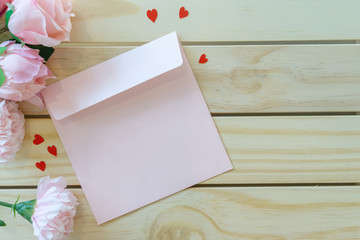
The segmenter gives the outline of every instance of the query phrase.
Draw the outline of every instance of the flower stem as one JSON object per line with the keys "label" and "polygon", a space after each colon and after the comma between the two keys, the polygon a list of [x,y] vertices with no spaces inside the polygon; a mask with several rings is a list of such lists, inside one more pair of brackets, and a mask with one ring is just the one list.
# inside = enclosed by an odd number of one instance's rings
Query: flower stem
{"label": "flower stem", "polygon": [[7,207],[12,208],[13,204],[8,203],[0,201],[0,206],[4,206]]}
{"label": "flower stem", "polygon": [[4,27],[0,29],[0,34],[1,34],[8,31],[8,27],[5,25]]}

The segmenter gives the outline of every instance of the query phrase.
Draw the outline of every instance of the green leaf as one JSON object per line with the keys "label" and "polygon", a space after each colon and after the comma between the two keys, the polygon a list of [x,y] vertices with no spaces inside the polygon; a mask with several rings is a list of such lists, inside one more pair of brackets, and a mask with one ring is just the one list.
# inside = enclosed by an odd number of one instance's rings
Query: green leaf
{"label": "green leaf", "polygon": [[0,88],[1,86],[4,82],[5,82],[6,78],[4,74],[2,69],[0,67]]}
{"label": "green leaf", "polygon": [[35,45],[25,44],[29,47],[33,49],[37,49],[40,50],[39,54],[46,62],[50,57],[53,53],[54,53],[55,49],[51,47],[47,47],[42,45]]}
{"label": "green leaf", "polygon": [[5,53],[5,49],[6,51],[7,47],[0,47],[0,53],[1,55],[4,51]]}
{"label": "green leaf", "polygon": [[24,201],[26,202],[21,202],[17,204],[16,203],[15,209],[18,213],[31,223],[33,223],[32,222],[31,218],[34,212],[35,205],[36,203],[36,199],[32,199],[34,200]]}
{"label": "green leaf", "polygon": [[26,44],[20,39],[14,35],[10,32],[11,36],[15,39],[17,43],[21,43],[22,47]]}
{"label": "green leaf", "polygon": [[4,221],[0,220],[0,228],[2,226],[6,226],[6,223]]}
{"label": "green leaf", "polygon": [[14,11],[11,9],[10,9],[6,12],[5,17],[6,26],[8,26],[9,20]]}

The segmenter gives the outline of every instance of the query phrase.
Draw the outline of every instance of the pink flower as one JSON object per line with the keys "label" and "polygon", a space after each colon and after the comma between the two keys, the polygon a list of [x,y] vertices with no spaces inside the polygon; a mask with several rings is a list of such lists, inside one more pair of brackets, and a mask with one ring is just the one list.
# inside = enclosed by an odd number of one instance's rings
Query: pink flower
{"label": "pink flower", "polygon": [[37,190],[37,198],[34,212],[31,219],[34,230],[34,235],[38,237],[41,240],[62,240],[67,238],[73,230],[73,226],[74,218],[78,204],[77,199],[70,191],[66,189],[66,180],[62,177],[52,179],[48,176],[40,179]]}
{"label": "pink flower", "polygon": [[23,113],[18,109],[18,105],[16,103],[4,100],[0,100],[0,163],[4,163],[15,158],[15,153],[20,149],[24,136],[24,122],[25,122]]}
{"label": "pink flower", "polygon": [[72,4],[71,0],[14,0],[11,4],[15,6],[15,10],[10,19],[8,25],[10,32],[28,44],[38,45],[39,44],[50,47],[58,44],[62,41],[69,41],[70,37],[71,24],[70,17],[74,16],[71,12],[72,8]]}
{"label": "pink flower", "polygon": [[[45,87],[46,79],[54,78],[49,69],[45,66],[43,58],[39,56],[39,51],[25,46],[22,47],[21,44],[16,44],[12,41],[7,41],[0,44],[0,47],[7,47],[6,51],[0,55],[0,67],[4,72],[6,79],[4,83],[0,87],[0,98],[15,101],[20,101],[35,97],[37,93]],[[28,0],[23,2],[29,2]]]}
{"label": "pink flower", "polygon": [[6,2],[7,3],[11,3],[12,0],[0,0],[0,16],[2,16],[6,10],[7,8]]}

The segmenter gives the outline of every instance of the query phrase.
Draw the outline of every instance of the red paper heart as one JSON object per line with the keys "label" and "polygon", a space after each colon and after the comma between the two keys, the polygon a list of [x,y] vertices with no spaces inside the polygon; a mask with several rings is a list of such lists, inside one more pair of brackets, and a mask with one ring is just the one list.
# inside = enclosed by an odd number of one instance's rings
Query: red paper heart
{"label": "red paper heart", "polygon": [[37,162],[36,165],[36,167],[42,171],[44,171],[46,167],[46,163],[43,161],[39,162]]}
{"label": "red paper heart", "polygon": [[55,156],[57,156],[57,148],[53,145],[50,147],[49,145],[47,149],[49,153]]}
{"label": "red paper heart", "polygon": [[155,22],[157,18],[158,14],[156,9],[151,9],[153,10],[148,10],[147,13],[147,17],[153,22]]}
{"label": "red paper heart", "polygon": [[200,57],[199,62],[200,63],[204,64],[205,63],[209,60],[206,58],[206,54],[202,54]]}
{"label": "red paper heart", "polygon": [[187,10],[186,11],[184,7],[181,7],[179,11],[179,15],[180,19],[188,16],[189,12]]}
{"label": "red paper heart", "polygon": [[42,144],[40,143],[44,142],[44,138],[38,134],[35,134],[34,138],[35,137],[35,139],[33,141],[34,144],[37,145]]}

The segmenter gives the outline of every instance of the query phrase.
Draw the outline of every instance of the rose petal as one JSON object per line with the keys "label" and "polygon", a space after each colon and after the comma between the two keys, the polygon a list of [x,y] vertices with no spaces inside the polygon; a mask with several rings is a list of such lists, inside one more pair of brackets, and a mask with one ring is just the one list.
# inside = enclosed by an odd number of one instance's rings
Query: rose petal
{"label": "rose petal", "polygon": [[68,41],[70,37],[71,23],[70,18],[75,15],[71,14],[72,5],[71,0],[35,0],[31,1],[15,0],[11,3],[15,6],[15,10],[9,21],[9,28],[12,33],[21,39],[26,43],[33,44],[41,44],[50,47],[57,45],[62,41]]}
{"label": "rose petal", "polygon": [[26,46],[21,47],[21,44],[17,44],[13,42],[2,43],[8,48],[0,57],[0,66],[6,78],[4,82],[0,87],[0,98],[15,101],[25,100],[33,97],[46,86],[46,79],[54,78],[50,71],[44,63],[44,59],[39,56],[39,51],[30,48]]}

